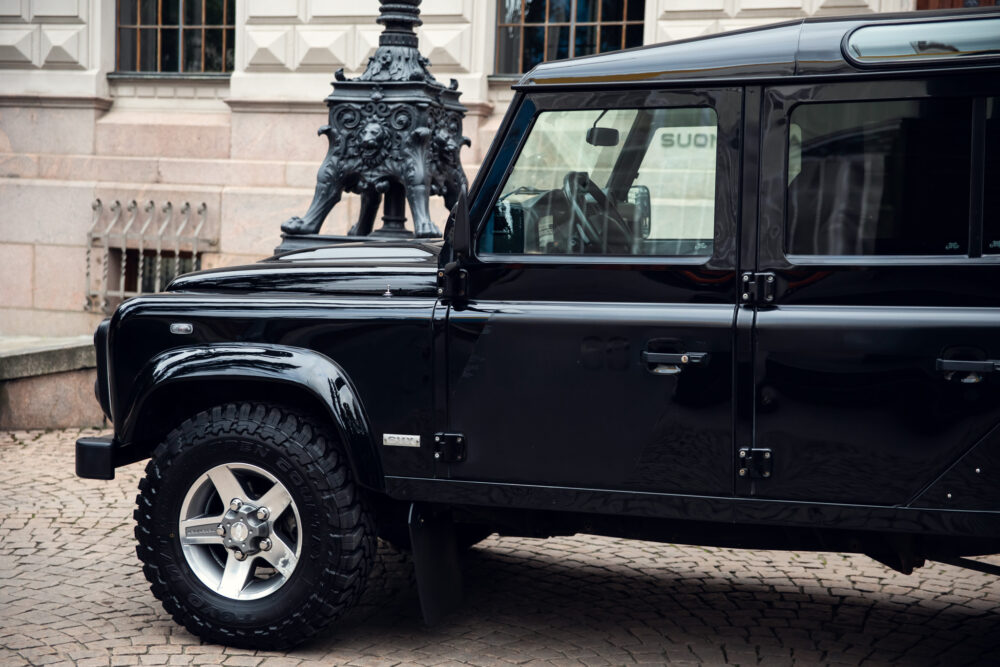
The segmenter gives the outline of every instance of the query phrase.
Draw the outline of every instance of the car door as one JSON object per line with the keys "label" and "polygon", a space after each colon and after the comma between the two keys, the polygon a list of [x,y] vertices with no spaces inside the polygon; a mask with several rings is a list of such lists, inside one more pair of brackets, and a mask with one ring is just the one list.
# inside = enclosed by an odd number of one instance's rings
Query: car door
{"label": "car door", "polygon": [[1000,132],[996,77],[955,74],[935,77],[772,87],[765,92],[758,279],[773,278],[773,292],[757,308],[755,326],[755,445],[771,454],[772,475],[741,481],[737,493],[764,498],[876,505],[969,506],[965,489],[928,490],[931,500],[920,495],[965,453],[980,443],[1000,445],[995,429],[1000,422],[1000,388],[992,360],[1000,360],[1000,213],[997,191]]}
{"label": "car door", "polygon": [[468,299],[452,305],[447,321],[448,425],[468,443],[465,457],[442,472],[454,480],[689,494],[732,495],[733,330],[736,299],[736,242],[741,90],[727,89],[581,93],[539,93],[523,98],[473,205],[474,256],[468,267]]}

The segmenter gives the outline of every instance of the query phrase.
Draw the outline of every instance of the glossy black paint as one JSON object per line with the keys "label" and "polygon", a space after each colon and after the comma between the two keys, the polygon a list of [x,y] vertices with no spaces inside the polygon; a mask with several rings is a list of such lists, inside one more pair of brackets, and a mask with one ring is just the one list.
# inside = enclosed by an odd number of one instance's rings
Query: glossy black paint
{"label": "glossy black paint", "polygon": [[950,349],[973,348],[995,355],[1000,312],[977,308],[959,308],[781,305],[757,314],[757,445],[774,450],[775,477],[749,491],[754,495],[771,498],[890,505],[904,505],[1000,422],[1000,386],[990,377],[972,386],[935,369],[935,361]]}
{"label": "glossy black paint", "polygon": [[[431,434],[434,430],[432,395],[434,371],[430,332],[436,299],[381,295],[385,285],[369,296],[309,296],[315,288],[309,275],[300,282],[300,295],[276,294],[265,286],[273,273],[264,267],[255,278],[263,289],[251,296],[253,280],[242,274],[239,289],[228,292],[216,287],[213,293],[166,294],[134,299],[120,307],[111,323],[112,410],[117,436],[124,448],[134,448],[133,459],[148,455],[162,431],[152,427],[171,415],[162,415],[171,403],[198,399],[203,407],[238,396],[233,383],[251,397],[260,388],[284,382],[286,400],[301,401],[291,389],[300,388],[321,401],[352,439],[352,452],[369,457],[384,432]],[[428,450],[389,448],[374,457],[376,465],[361,478],[365,482],[381,488],[381,470],[431,475],[434,466]],[[368,421],[347,425],[347,413],[338,417],[337,396],[346,391],[364,407],[350,413],[368,414]],[[192,335],[170,334],[169,325],[178,321],[194,325]],[[182,392],[171,391],[171,384],[188,377]],[[184,285],[191,287],[197,277],[191,276]],[[282,393],[267,395],[281,401]]]}
{"label": "glossy black paint", "polygon": [[[542,66],[525,77],[471,190],[470,219],[475,240],[537,114],[545,110],[645,106],[711,106],[719,117],[715,248],[710,258],[474,256],[461,260],[470,280],[462,298],[439,298],[438,272],[455,259],[450,228],[442,244],[352,244],[291,252],[251,266],[183,275],[163,294],[126,301],[107,327],[109,409],[116,427],[116,463],[148,456],[164,426],[188,409],[269,387],[268,398],[322,405],[347,441],[353,468],[380,499],[516,512],[528,524],[544,512],[551,530],[589,530],[591,517],[683,522],[706,543],[783,547],[848,530],[836,548],[853,548],[858,535],[900,534],[955,539],[952,555],[1000,551],[1000,498],[992,471],[1000,469],[1000,373],[972,386],[944,377],[934,363],[959,348],[1000,360],[1000,257],[818,258],[788,256],[784,250],[788,117],[795,104],[814,101],[999,96],[1000,65],[985,63],[920,70],[858,70],[844,60],[840,44],[850,29],[873,21],[914,19],[912,14],[814,20]],[[763,307],[740,305],[739,275],[762,270],[776,275],[776,301]],[[655,375],[640,357],[644,352],[706,352],[709,363],[671,375]],[[773,478],[751,481],[738,477],[737,449],[768,446],[775,454]],[[445,466],[434,461],[431,439],[436,431],[465,433],[469,459]],[[382,447],[383,433],[420,434],[420,448]],[[666,540],[669,533],[643,524],[628,534]],[[191,335],[170,334],[174,322],[193,323]],[[957,15],[921,12],[920,19]]]}
{"label": "glossy black paint", "polygon": [[383,474],[370,423],[356,389],[342,367],[323,354],[300,347],[255,343],[216,343],[169,349],[153,357],[139,372],[132,389],[133,400],[129,402],[130,410],[121,417],[117,433],[124,442],[134,442],[140,416],[150,412],[150,403],[157,400],[160,391],[180,385],[180,391],[197,390],[211,380],[223,380],[242,383],[260,382],[293,385],[306,388],[324,406],[330,419],[337,427],[339,439],[347,449],[355,475],[366,487],[381,488]]}
{"label": "glossy black paint", "polygon": [[110,324],[110,319],[105,319],[98,326],[95,332],[94,338],[96,369],[95,396],[105,417],[111,420],[110,393],[108,370],[108,332]]}
{"label": "glossy black paint", "polygon": [[[757,445],[775,450],[774,480],[753,486],[745,483],[740,493],[768,498],[891,505],[905,505],[1000,422],[1000,382],[988,374],[980,384],[962,384],[960,375],[949,377],[934,368],[937,358],[996,358],[1000,353],[1000,257],[811,257],[786,255],[784,244],[788,118],[796,105],[811,102],[943,98],[971,99],[1000,93],[1000,79],[993,73],[976,77],[912,78],[876,83],[823,83],[777,86],[765,90],[759,242],[759,270],[777,274],[776,302],[756,313],[755,416]],[[967,217],[940,222],[968,226]]]}
{"label": "glossy black paint", "polygon": [[289,293],[301,295],[374,295],[389,292],[394,296],[417,296],[436,297],[436,274],[441,243],[402,244],[382,243],[353,243],[288,252],[251,266],[204,271],[179,277],[167,288],[173,292],[209,293],[220,292],[240,292],[255,295]]}
{"label": "glossy black paint", "polygon": [[974,447],[954,463],[948,470],[932,483],[912,502],[909,506],[923,508],[995,511],[996,507],[1000,506],[1000,427],[995,427]]}
{"label": "glossy black paint", "polygon": [[[541,484],[582,484],[603,488],[719,494],[732,492],[732,385],[733,321],[735,313],[738,191],[732,187],[739,175],[741,93],[737,88],[564,95],[536,94],[516,112],[515,123],[524,125],[523,115],[565,109],[711,107],[719,116],[714,255],[702,258],[498,255],[480,256],[464,264],[469,276],[468,298],[453,308],[449,317],[448,379],[449,430],[466,434],[470,443],[468,459],[448,470],[453,479]],[[675,375],[657,375],[641,359],[642,352],[707,352],[711,362]],[[481,231],[504,178],[492,175],[481,184],[470,218]],[[518,149],[505,145],[500,148],[512,164]],[[498,160],[491,172],[507,168]]]}
{"label": "glossy black paint", "polygon": [[[732,305],[607,303],[539,301],[528,298],[513,301],[474,298],[466,309],[452,311],[449,322],[449,429],[466,435],[470,444],[467,461],[450,466],[449,475],[456,479],[714,494],[731,493]],[[710,358],[703,366],[686,368],[676,375],[657,375],[639,358],[643,350],[666,352],[705,352]]]}

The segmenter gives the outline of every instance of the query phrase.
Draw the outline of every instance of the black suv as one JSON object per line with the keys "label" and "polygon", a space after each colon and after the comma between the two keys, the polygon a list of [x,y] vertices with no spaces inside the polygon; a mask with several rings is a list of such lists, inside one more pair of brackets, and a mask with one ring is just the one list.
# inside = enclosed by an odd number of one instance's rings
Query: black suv
{"label": "black suv", "polygon": [[154,593],[178,622],[210,641],[275,649],[312,637],[354,604],[366,583],[379,536],[413,551],[424,614],[432,620],[454,606],[459,593],[457,553],[488,534],[545,536],[578,532],[730,547],[859,551],[905,573],[931,559],[990,569],[969,557],[1000,550],[1000,15],[994,10],[816,19],[539,66],[525,76],[469,197],[457,206],[442,243],[352,243],[287,252],[252,266],[201,272],[176,279],[164,294],[129,299],[97,332],[100,403],[115,427],[113,438],[77,442],[77,473],[110,480],[116,467],[150,457],[136,509],[138,552]]}

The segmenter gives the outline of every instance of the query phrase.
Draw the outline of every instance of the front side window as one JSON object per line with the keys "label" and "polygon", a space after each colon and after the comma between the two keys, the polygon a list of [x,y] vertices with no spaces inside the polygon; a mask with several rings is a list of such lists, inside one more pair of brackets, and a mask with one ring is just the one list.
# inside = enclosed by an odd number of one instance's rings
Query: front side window
{"label": "front side window", "polygon": [[496,74],[520,74],[528,71],[540,62],[602,53],[642,45],[645,0],[498,0]]}
{"label": "front side window", "polygon": [[859,256],[868,255],[968,255],[972,100],[939,99],[850,102],[799,105],[790,114],[786,251],[793,255]]}
{"label": "front side window", "polygon": [[543,111],[537,118],[491,212],[491,216],[479,240],[479,253],[555,255],[668,255],[711,256],[713,249],[716,193],[717,117],[713,108],[696,108]]}
{"label": "front side window", "polygon": [[233,70],[235,8],[236,0],[118,0],[117,29],[117,72],[177,73],[181,74],[226,73]]}

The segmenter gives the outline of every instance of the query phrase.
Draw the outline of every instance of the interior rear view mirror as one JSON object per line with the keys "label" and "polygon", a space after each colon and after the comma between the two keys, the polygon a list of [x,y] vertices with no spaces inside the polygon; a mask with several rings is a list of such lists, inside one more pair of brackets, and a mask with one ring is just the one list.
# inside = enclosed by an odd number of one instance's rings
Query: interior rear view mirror
{"label": "interior rear view mirror", "polygon": [[613,128],[608,128],[592,127],[587,132],[586,139],[587,143],[593,146],[609,147],[618,145],[619,141],[619,131]]}

